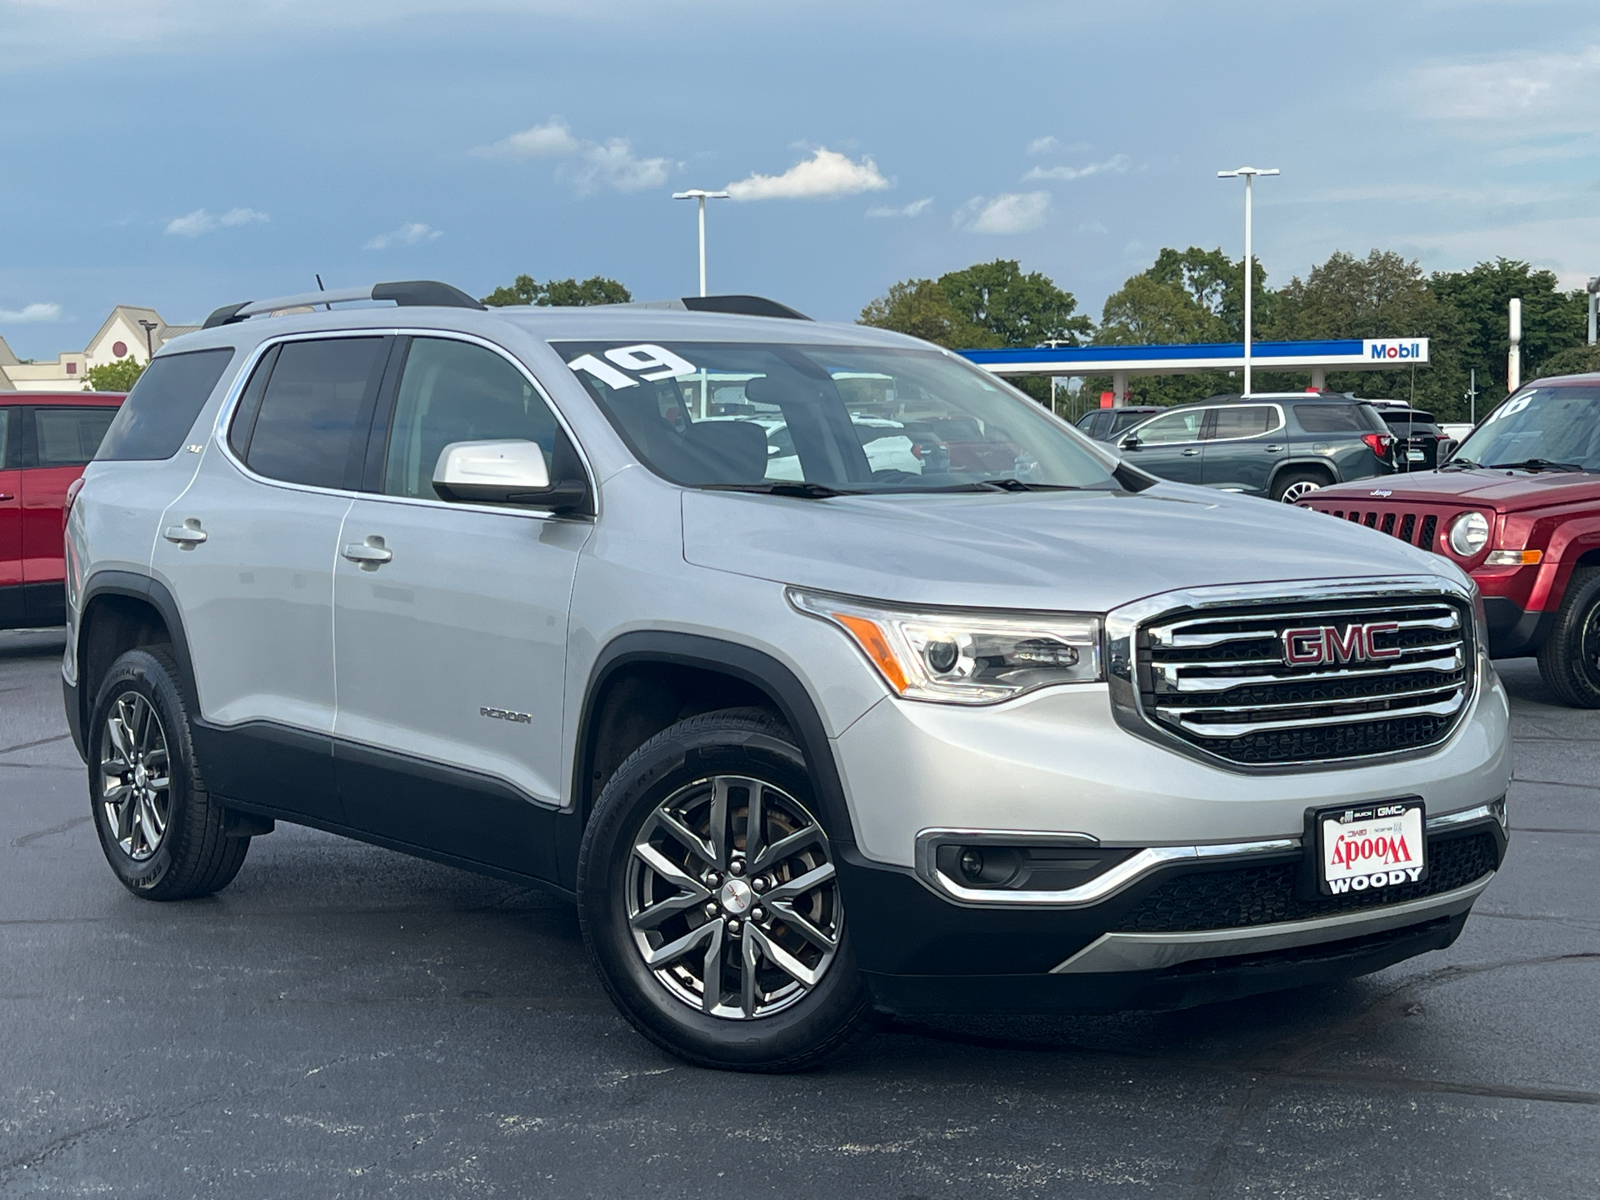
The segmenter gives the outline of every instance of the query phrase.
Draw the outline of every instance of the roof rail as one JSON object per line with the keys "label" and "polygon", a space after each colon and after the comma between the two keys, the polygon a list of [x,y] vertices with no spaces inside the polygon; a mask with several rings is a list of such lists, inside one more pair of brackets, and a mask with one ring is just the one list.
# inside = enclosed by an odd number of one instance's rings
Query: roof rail
{"label": "roof rail", "polygon": [[252,316],[292,309],[361,301],[392,301],[399,307],[424,306],[466,308],[484,311],[486,306],[460,289],[437,281],[420,280],[381,283],[359,287],[309,292],[258,301],[249,301],[218,308],[208,316],[202,327],[207,329],[242,321]]}
{"label": "roof rail", "polygon": [[758,316],[783,319],[812,320],[808,316],[788,306],[764,297],[741,294],[729,295],[699,296],[668,300],[634,302],[616,307],[631,307]]}

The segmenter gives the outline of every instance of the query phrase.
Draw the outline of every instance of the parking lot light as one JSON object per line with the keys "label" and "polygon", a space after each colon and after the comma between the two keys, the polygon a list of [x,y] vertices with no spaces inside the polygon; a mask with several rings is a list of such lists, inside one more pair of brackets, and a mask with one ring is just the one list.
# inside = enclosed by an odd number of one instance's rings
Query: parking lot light
{"label": "parking lot light", "polygon": [[672,195],[675,200],[688,199],[696,199],[698,203],[699,261],[699,295],[703,297],[707,295],[706,266],[705,203],[707,199],[728,198],[730,194],[726,191],[709,191],[698,189],[693,189]]}
{"label": "parking lot light", "polygon": [[1252,307],[1253,285],[1252,224],[1252,188],[1254,176],[1275,176],[1281,173],[1278,169],[1260,169],[1246,166],[1230,171],[1218,171],[1218,178],[1244,177],[1245,181],[1244,299],[1243,338],[1243,394],[1247,396],[1252,393]]}

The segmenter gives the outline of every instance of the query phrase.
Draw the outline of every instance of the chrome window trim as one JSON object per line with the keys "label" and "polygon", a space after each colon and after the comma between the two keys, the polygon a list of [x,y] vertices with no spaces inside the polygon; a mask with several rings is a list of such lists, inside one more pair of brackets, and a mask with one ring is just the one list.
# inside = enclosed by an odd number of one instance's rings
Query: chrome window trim
{"label": "chrome window trim", "polygon": [[482,511],[537,520],[556,520],[557,514],[525,507],[395,496],[386,493],[338,488],[327,488],[267,477],[252,470],[233,452],[226,432],[249,380],[260,361],[270,349],[290,342],[350,337],[430,337],[466,342],[490,350],[505,359],[526,378],[551,412],[573,446],[584,470],[596,512],[581,520],[597,521],[602,507],[596,471],[586,451],[562,410],[527,365],[503,347],[475,334],[429,328],[388,326],[356,329],[303,331],[267,338],[254,347],[237,372],[213,424],[211,440],[226,461],[247,478],[263,485],[322,495],[379,500],[462,511]]}
{"label": "chrome window trim", "polygon": [[[1101,846],[1100,840],[1087,833],[938,827],[921,830],[916,838],[915,871],[919,881],[943,898],[964,906],[989,908],[1030,907],[1081,908],[1102,902],[1158,871],[1178,863],[1230,860],[1248,862],[1261,855],[1302,852],[1302,835],[1231,843],[1147,848],[1077,888],[1042,891],[967,888],[937,868],[937,847],[947,844],[990,845]],[[1493,819],[1504,829],[1508,826],[1504,796],[1494,801],[1467,809],[1425,818],[1427,835]]]}
{"label": "chrome window trim", "polygon": [[1244,402],[1237,404],[1211,406],[1210,411],[1218,412],[1249,407],[1270,407],[1276,412],[1277,425],[1262,432],[1239,437],[1217,438],[1208,438],[1200,439],[1208,444],[1217,443],[1231,443],[1270,437],[1286,430],[1286,419],[1282,406],[1277,403],[1253,402]]}
{"label": "chrome window trim", "polygon": [[1143,707],[1135,675],[1134,646],[1139,626],[1161,617],[1202,609],[1256,605],[1266,608],[1344,600],[1446,597],[1471,613],[1474,598],[1469,588],[1439,575],[1361,577],[1189,588],[1153,595],[1109,611],[1104,618],[1105,643],[1102,658],[1115,720],[1129,733],[1222,770],[1245,775],[1270,775],[1353,769],[1431,756],[1443,752],[1460,732],[1463,717],[1476,705],[1483,681],[1475,621],[1463,620],[1461,639],[1470,676],[1454,728],[1441,740],[1430,745],[1385,754],[1269,765],[1242,764],[1212,753],[1164,729]]}

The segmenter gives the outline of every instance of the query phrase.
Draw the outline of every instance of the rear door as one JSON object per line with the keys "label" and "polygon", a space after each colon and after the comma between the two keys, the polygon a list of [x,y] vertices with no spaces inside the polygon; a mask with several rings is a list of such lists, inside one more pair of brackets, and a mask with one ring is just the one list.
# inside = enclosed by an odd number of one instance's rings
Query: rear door
{"label": "rear door", "polygon": [[29,622],[48,626],[65,621],[63,517],[67,490],[93,458],[117,412],[116,404],[80,404],[56,406],[42,405],[24,409],[24,464],[21,474],[21,519],[22,571]]}
{"label": "rear door", "polygon": [[0,628],[15,627],[26,623],[23,577],[21,502],[22,479],[21,464],[21,440],[17,433],[22,407],[0,405]]}
{"label": "rear door", "polygon": [[1275,404],[1238,404],[1218,407],[1206,434],[1203,457],[1203,482],[1210,487],[1253,494],[1266,494],[1273,474],[1288,456],[1283,411]]}
{"label": "rear door", "polygon": [[[1212,409],[1188,408],[1161,415],[1113,440],[1120,447],[1127,462],[1159,477],[1177,482],[1199,484],[1202,480],[1202,430]],[[1132,446],[1125,444],[1130,436],[1138,439]]]}

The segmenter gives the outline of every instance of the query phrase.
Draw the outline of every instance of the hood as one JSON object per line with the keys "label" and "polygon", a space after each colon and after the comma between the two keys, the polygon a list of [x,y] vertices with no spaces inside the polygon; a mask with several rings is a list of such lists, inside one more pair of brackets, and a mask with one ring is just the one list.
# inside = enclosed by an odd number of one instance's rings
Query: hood
{"label": "hood", "polygon": [[1600,477],[1592,473],[1507,471],[1481,468],[1475,469],[1406,473],[1330,486],[1316,492],[1306,499],[1320,503],[1326,498],[1382,499],[1390,504],[1429,503],[1491,507],[1506,512],[1584,502],[1600,503]]}
{"label": "hood", "polygon": [[699,566],[850,595],[921,604],[1101,611],[1159,592],[1190,586],[1421,573],[1463,579],[1445,560],[1375,532],[1288,505],[1165,483],[1138,494],[1095,492],[859,497],[819,500],[692,490],[683,492],[684,558]]}

